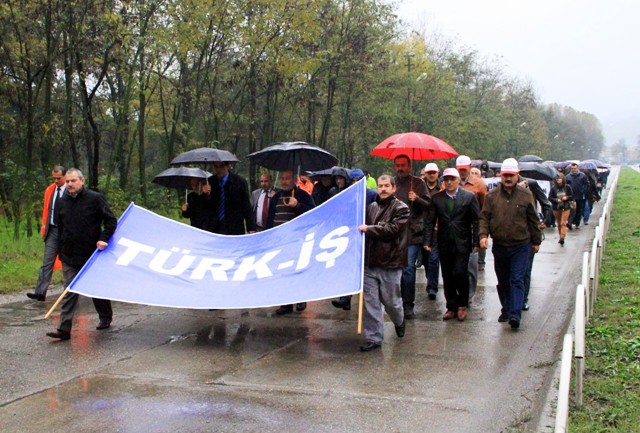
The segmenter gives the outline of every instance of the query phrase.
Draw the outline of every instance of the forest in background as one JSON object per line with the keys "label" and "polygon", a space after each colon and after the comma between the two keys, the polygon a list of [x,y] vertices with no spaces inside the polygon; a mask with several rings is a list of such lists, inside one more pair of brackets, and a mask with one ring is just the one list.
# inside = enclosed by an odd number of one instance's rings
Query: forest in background
{"label": "forest in background", "polygon": [[251,165],[245,156],[278,141],[304,141],[316,144],[338,156],[340,166],[368,168],[373,174],[389,170],[390,162],[369,156],[371,149],[389,135],[410,130],[436,135],[472,158],[498,161],[531,153],[552,160],[597,158],[605,146],[601,125],[594,115],[556,104],[542,104],[532,84],[506,75],[500,64],[443,38],[432,37],[428,29],[409,29],[396,17],[393,6],[378,0],[70,0],[4,0],[0,5],[0,204],[4,215],[14,224],[16,238],[24,227],[29,237],[38,226],[43,190],[50,181],[50,168],[57,163],[82,169],[88,186],[105,193],[116,211],[122,211],[130,201],[160,212],[177,209],[176,193],[150,183],[179,152],[205,146],[230,150],[242,160],[234,169],[254,185],[261,168]]}

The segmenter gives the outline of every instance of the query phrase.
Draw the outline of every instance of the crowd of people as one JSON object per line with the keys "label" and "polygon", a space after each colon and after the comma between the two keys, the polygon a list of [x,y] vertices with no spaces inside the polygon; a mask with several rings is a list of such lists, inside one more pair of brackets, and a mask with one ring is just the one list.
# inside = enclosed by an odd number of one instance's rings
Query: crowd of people
{"label": "crowd of people", "polygon": [[[349,170],[340,167],[297,177],[293,170],[279,171],[277,189],[269,172],[261,172],[259,187],[250,192],[246,179],[232,172],[229,162],[213,162],[215,173],[208,179],[191,178],[191,190],[182,206],[182,216],[198,229],[226,235],[239,235],[267,230],[294,219],[364,178],[367,186],[367,208],[365,224],[357,228],[365,236],[364,305],[364,343],[359,349],[369,352],[382,346],[384,331],[384,311],[394,323],[397,337],[404,337],[406,321],[415,318],[416,269],[424,265],[428,300],[436,300],[441,273],[445,302],[444,320],[465,320],[476,291],[479,272],[484,271],[486,251],[491,240],[501,311],[498,322],[508,322],[512,330],[520,327],[522,312],[529,309],[529,291],[533,261],[543,239],[542,230],[547,226],[557,227],[560,246],[565,244],[567,231],[588,223],[593,204],[598,201],[606,180],[581,171],[576,163],[568,165],[568,171],[559,170],[547,195],[536,180],[521,176],[518,162],[512,158],[505,159],[498,170],[485,162],[475,163],[466,155],[458,156],[454,167],[444,169],[441,176],[437,163],[427,163],[418,176],[414,175],[413,161],[405,154],[393,159],[393,173],[375,178],[359,168]],[[118,224],[103,196],[84,187],[84,177],[79,170],[55,166],[52,171],[53,182],[45,192],[42,233],[45,244],[43,263],[35,290],[26,296],[44,302],[57,257],[61,258],[66,287],[96,248],[104,249]],[[78,295],[68,292],[64,297],[60,322],[56,331],[46,335],[62,340],[70,339],[73,314],[77,306]],[[100,319],[97,329],[109,329],[113,316],[109,300],[93,299]],[[281,315],[304,311],[308,304],[303,302],[293,305],[282,305],[274,313]],[[351,295],[332,300],[333,307],[351,310]],[[500,181],[490,190],[483,178],[499,177]]]}

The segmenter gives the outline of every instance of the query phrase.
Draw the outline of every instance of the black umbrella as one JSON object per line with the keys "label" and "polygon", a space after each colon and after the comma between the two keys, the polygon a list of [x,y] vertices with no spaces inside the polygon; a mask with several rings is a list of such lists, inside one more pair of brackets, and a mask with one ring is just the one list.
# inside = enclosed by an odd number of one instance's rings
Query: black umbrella
{"label": "black umbrella", "polygon": [[229,162],[239,162],[239,159],[232,153],[226,150],[203,147],[181,153],[172,160],[170,164],[173,165],[196,163]]}
{"label": "black umbrella", "polygon": [[519,174],[523,177],[529,178],[537,180],[545,180],[552,181],[558,176],[558,172],[555,168],[548,165],[536,162],[519,162],[518,164],[520,168]]}
{"label": "black umbrella", "polygon": [[528,162],[542,162],[543,160],[544,159],[536,155],[525,155],[521,157],[518,160],[519,163]]}
{"label": "black umbrella", "polygon": [[155,176],[152,182],[169,188],[184,189],[191,189],[190,182],[191,178],[196,178],[207,179],[212,176],[212,174],[204,170],[197,168],[177,167],[167,169]]}
{"label": "black umbrella", "polygon": [[266,168],[279,171],[288,170],[292,170],[297,173],[308,171],[317,171],[333,167],[337,164],[337,158],[325,150],[315,145],[303,142],[284,142],[274,144],[247,156],[250,161],[255,164]]}

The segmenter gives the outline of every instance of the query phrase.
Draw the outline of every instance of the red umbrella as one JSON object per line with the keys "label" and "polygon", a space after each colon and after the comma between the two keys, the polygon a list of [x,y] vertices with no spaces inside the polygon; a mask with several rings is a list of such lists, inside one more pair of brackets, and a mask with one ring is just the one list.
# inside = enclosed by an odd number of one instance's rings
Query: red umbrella
{"label": "red umbrella", "polygon": [[437,137],[422,133],[416,132],[409,132],[396,134],[387,138],[375,147],[370,154],[374,156],[382,157],[388,159],[393,159],[399,155],[407,155],[413,160],[425,160],[448,159],[459,155],[449,144]]}

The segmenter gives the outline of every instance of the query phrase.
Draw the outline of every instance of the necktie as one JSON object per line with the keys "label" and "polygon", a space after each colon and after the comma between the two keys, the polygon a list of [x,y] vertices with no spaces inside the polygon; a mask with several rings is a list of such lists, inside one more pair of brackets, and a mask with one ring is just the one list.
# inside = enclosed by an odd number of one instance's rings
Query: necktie
{"label": "necktie", "polygon": [[57,198],[61,198],[61,187],[58,186],[57,189]]}
{"label": "necktie", "polygon": [[225,216],[225,199],[224,184],[224,180],[220,178],[219,182],[220,190],[220,196],[218,214],[218,219],[219,221],[223,221]]}
{"label": "necktie", "polygon": [[54,195],[52,195],[51,204],[51,225],[56,225],[57,223],[58,210],[59,206],[57,206],[57,201],[60,197],[60,193],[61,187],[58,186]]}
{"label": "necktie", "polygon": [[262,210],[262,219],[261,223],[263,228],[265,228],[267,224],[268,215],[269,199],[268,195],[269,195],[267,191],[265,191]]}

